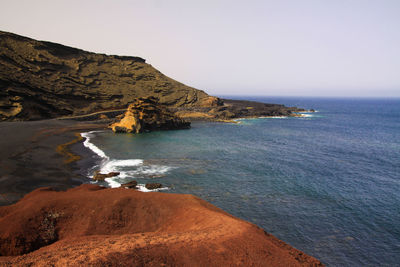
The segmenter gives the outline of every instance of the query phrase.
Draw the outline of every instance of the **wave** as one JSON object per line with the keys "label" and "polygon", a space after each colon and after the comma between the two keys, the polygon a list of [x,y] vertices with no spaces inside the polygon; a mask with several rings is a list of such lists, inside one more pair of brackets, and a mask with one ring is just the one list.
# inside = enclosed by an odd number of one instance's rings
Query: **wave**
{"label": "wave", "polygon": [[[162,177],[169,171],[174,168],[170,166],[156,165],[144,165],[144,159],[112,159],[102,150],[91,142],[89,141],[95,137],[95,133],[100,131],[92,131],[90,132],[81,133],[81,135],[85,140],[83,144],[101,158],[103,159],[100,165],[96,166],[88,173],[88,177],[92,179],[93,178],[95,169],[105,174],[112,172],[120,172],[118,176],[107,178],[104,180],[110,188],[115,188],[121,187],[121,184],[129,182],[133,180],[133,178],[147,178]],[[157,191],[170,189],[167,187],[151,190],[147,189],[144,184],[138,184],[138,190],[144,192]],[[93,183],[97,183],[95,180]]]}
{"label": "wave", "polygon": [[86,139],[85,140],[83,143],[83,145],[91,150],[100,157],[102,158],[109,159],[106,155],[102,150],[92,143],[91,144],[90,139],[94,137],[93,133],[98,132],[100,131],[90,131],[92,132],[81,133],[81,136]]}
{"label": "wave", "polygon": [[303,113],[301,114],[300,114],[302,118],[306,118],[313,117],[315,116],[312,114]]}
{"label": "wave", "polygon": [[258,118],[264,119],[268,118],[269,119],[286,119],[289,117],[287,116],[263,116],[265,117],[260,117]]}
{"label": "wave", "polygon": [[240,123],[242,121],[248,121],[260,119],[286,119],[290,117],[286,116],[261,116],[259,117],[255,117],[243,118],[233,119],[233,121],[236,121]]}
{"label": "wave", "polygon": [[119,170],[124,167],[132,167],[139,166],[143,164],[143,160],[139,159],[118,160],[115,159],[111,160],[109,160],[103,164],[102,165],[100,169],[101,174],[102,173],[106,173],[115,172]]}
{"label": "wave", "polygon": [[138,189],[136,190],[143,192],[154,192],[166,190],[170,190],[169,189],[168,187],[163,187],[156,189],[150,190],[145,187],[145,184],[138,184],[137,187]]}

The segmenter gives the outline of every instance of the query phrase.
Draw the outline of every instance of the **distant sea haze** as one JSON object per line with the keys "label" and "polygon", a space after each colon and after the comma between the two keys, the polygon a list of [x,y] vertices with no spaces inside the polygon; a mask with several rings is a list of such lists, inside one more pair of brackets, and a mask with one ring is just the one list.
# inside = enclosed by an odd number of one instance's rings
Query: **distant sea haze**
{"label": "distant sea haze", "polygon": [[159,182],[163,184],[163,192],[194,194],[241,218],[253,222],[293,246],[317,258],[329,266],[395,266],[400,262],[400,99],[380,99],[279,98],[239,97],[269,103],[276,103],[317,110],[303,118],[265,118],[240,120],[239,124],[227,123],[193,123],[191,130],[153,132],[134,136],[102,132],[83,133],[88,147],[97,151],[97,160],[87,172],[88,176],[92,175],[95,164],[105,171],[120,171],[120,176],[108,179],[102,185],[115,187],[135,179],[142,185],[149,182]]}

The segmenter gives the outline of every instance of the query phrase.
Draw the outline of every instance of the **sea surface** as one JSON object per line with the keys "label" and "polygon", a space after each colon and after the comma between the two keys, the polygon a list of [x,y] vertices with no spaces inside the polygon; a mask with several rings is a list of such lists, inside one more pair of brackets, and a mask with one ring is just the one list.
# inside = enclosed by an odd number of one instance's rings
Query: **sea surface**
{"label": "sea surface", "polygon": [[[236,216],[254,223],[293,246],[317,258],[329,266],[400,266],[400,99],[344,99],[310,98],[246,97],[235,98],[271,103],[276,103],[318,110],[302,118],[264,118],[240,120],[240,123],[193,123],[191,130],[165,131],[134,135],[105,132],[84,133],[86,140],[85,145],[95,152],[97,165],[87,171],[90,177],[95,169],[101,168],[102,172],[119,171],[121,176],[108,179],[103,185],[117,187],[122,183],[137,180],[140,184],[159,182],[163,184],[162,192],[194,194]],[[142,185],[141,190],[146,191]]]}

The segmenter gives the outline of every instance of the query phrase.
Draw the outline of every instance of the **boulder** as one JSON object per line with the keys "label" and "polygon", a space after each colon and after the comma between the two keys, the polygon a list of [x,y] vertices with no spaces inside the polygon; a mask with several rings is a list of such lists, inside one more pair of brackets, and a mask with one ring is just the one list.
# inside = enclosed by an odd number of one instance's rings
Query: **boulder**
{"label": "boulder", "polygon": [[146,189],[153,190],[153,189],[157,189],[162,187],[162,184],[158,183],[149,183],[145,185]]}
{"label": "boulder", "polygon": [[107,178],[118,176],[121,173],[119,172],[111,172],[107,174],[103,174],[98,171],[94,173],[93,180],[99,181],[103,181]]}
{"label": "boulder", "polygon": [[121,187],[130,188],[135,189],[137,185],[137,181],[133,180],[133,181],[126,183],[122,184]]}
{"label": "boulder", "polygon": [[158,103],[158,99],[153,97],[148,97],[146,98],[137,98],[134,102],[130,104],[122,119],[118,122],[114,123],[109,126],[114,132],[121,133],[139,133],[157,130],[185,129],[190,128],[190,123],[177,116],[168,110],[165,106]]}

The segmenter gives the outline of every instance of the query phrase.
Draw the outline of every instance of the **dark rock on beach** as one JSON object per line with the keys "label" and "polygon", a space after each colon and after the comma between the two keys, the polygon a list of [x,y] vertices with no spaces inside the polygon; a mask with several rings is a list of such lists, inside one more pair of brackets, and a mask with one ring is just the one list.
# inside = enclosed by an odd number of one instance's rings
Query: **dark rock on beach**
{"label": "dark rock on beach", "polygon": [[150,190],[152,190],[157,189],[162,187],[162,184],[160,183],[147,183],[146,185],[145,183],[145,187]]}
{"label": "dark rock on beach", "polygon": [[133,181],[126,183],[122,184],[121,187],[130,188],[134,189],[136,188],[138,183],[136,182],[138,181],[133,180],[135,181]]}
{"label": "dark rock on beach", "polygon": [[101,172],[96,172],[93,177],[93,180],[99,181],[103,181],[107,178],[109,178],[117,176],[121,173],[119,172],[112,172],[105,174],[99,173]]}
{"label": "dark rock on beach", "polygon": [[134,103],[130,104],[123,118],[118,122],[111,125],[110,127],[114,132],[133,133],[139,133],[157,130],[185,129],[190,128],[190,123],[176,116],[163,105],[159,104],[157,99],[153,97],[146,98],[137,98]]}

